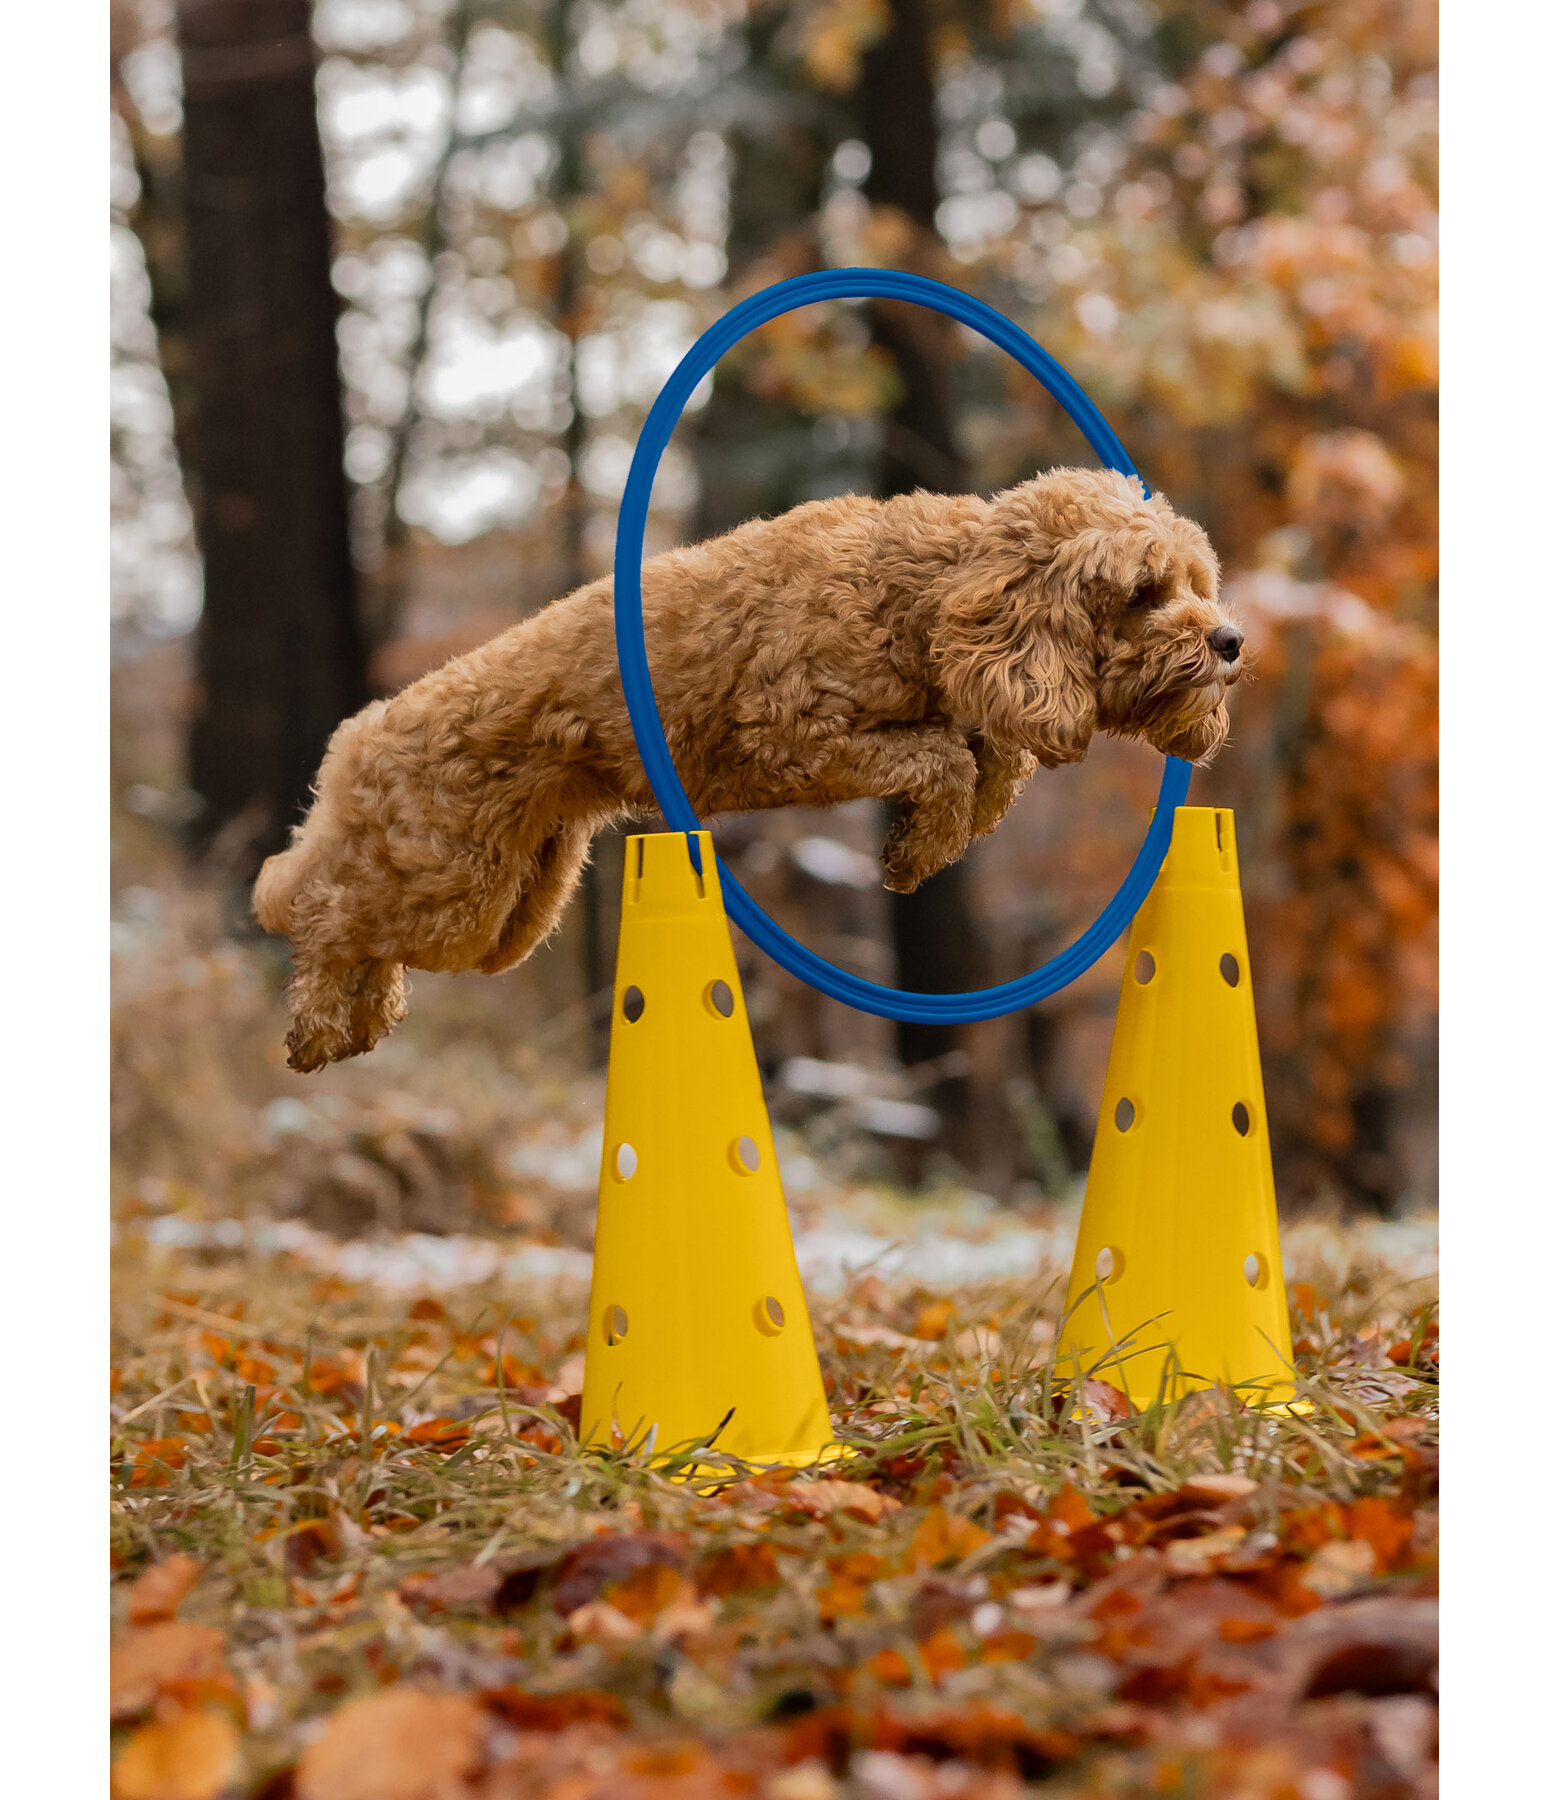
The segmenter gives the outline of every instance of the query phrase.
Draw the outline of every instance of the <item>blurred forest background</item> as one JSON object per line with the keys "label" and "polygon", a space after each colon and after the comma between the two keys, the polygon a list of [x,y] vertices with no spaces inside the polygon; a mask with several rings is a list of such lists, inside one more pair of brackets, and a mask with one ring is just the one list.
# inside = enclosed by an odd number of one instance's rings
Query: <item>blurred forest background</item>
{"label": "blurred forest background", "polygon": [[[282,1066],[284,951],[246,924],[246,883],[295,818],[334,723],[610,566],[617,503],[644,410],[694,337],[735,299],[775,279],[830,265],[909,267],[974,292],[1029,328],[1098,400],[1148,480],[1211,532],[1248,631],[1256,680],[1236,690],[1234,739],[1191,798],[1235,807],[1280,1197],[1395,1213],[1436,1200],[1436,16],[1425,0],[316,0],[114,0],[112,107],[116,1193],[122,1212],[222,1217],[275,1209],[341,1228],[494,1226],[584,1239],[596,1148],[622,836],[607,837],[565,929],[525,967],[499,978],[415,976],[411,1020],[370,1058],[303,1080]],[[999,353],[925,313],[849,304],[788,315],[750,338],[695,398],[657,483],[649,550],[842,491],[994,490],[1088,452],[1055,406]],[[966,1186],[1024,1207],[1065,1196],[1086,1163],[1118,981],[1118,955],[1033,1012],[947,1034],[847,1013],[747,951],[744,974],[792,1191],[834,1181]],[[911,898],[877,885],[878,808],[727,818],[717,844],[759,901],[819,952],[870,977],[944,989],[1009,978],[1068,943],[1113,889],[1138,843],[1159,770],[1147,750],[1103,742],[1081,767],[1040,775],[997,835]]]}

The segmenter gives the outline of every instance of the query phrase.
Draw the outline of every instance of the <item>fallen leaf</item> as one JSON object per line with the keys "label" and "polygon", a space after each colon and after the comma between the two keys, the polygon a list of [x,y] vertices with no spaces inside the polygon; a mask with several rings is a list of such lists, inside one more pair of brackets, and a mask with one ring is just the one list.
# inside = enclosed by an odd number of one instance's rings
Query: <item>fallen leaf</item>
{"label": "fallen leaf", "polygon": [[144,1725],[133,1733],[111,1772],[112,1800],[215,1800],[231,1782],[240,1748],[240,1737],[230,1718],[221,1712],[196,1708]]}
{"label": "fallen leaf", "polygon": [[858,1349],[883,1348],[898,1351],[919,1349],[923,1341],[888,1327],[867,1325],[856,1321],[838,1321],[833,1328],[836,1344],[842,1353]]}
{"label": "fallen leaf", "polygon": [[870,1523],[875,1523],[886,1514],[899,1510],[901,1502],[862,1484],[839,1480],[822,1479],[808,1482],[794,1482],[782,1491],[782,1502],[787,1509],[823,1519],[841,1512],[853,1514]]}
{"label": "fallen leaf", "polygon": [[872,1583],[884,1576],[887,1566],[882,1557],[869,1552],[854,1552],[826,1560],[830,1579],[815,1595],[820,1617],[827,1623],[841,1617],[859,1616],[866,1610],[867,1596]]}
{"label": "fallen leaf", "polygon": [[461,1448],[471,1440],[472,1432],[470,1425],[464,1422],[445,1418],[434,1418],[418,1423],[403,1432],[403,1442],[447,1452]]}
{"label": "fallen leaf", "polygon": [[131,1586],[128,1599],[128,1618],[131,1625],[142,1625],[174,1617],[181,1603],[200,1578],[206,1565],[191,1555],[177,1553],[146,1570]]}
{"label": "fallen leaf", "polygon": [[172,1473],[183,1468],[186,1460],[186,1442],[180,1436],[147,1439],[140,1447],[135,1456],[130,1482],[131,1488],[148,1487],[165,1487],[171,1485]]}
{"label": "fallen leaf", "polygon": [[1386,1573],[1400,1565],[1409,1549],[1414,1529],[1413,1517],[1397,1511],[1389,1501],[1380,1497],[1363,1497],[1349,1504],[1345,1509],[1347,1531],[1352,1539],[1367,1542],[1373,1550],[1377,1572]]}
{"label": "fallen leaf", "polygon": [[930,1508],[912,1536],[906,1556],[907,1566],[916,1569],[932,1568],[960,1561],[991,1540],[991,1534],[972,1522],[937,1505]]}
{"label": "fallen leaf", "polygon": [[1131,1416],[1134,1410],[1127,1395],[1112,1384],[1097,1378],[1087,1377],[1057,1397],[1057,1416],[1076,1422],[1111,1424]]}
{"label": "fallen leaf", "polygon": [[650,1624],[662,1610],[692,1592],[679,1568],[660,1563],[650,1563],[639,1567],[621,1581],[609,1585],[605,1590],[606,1603],[638,1624]]}
{"label": "fallen leaf", "polygon": [[1333,1540],[1321,1546],[1302,1571],[1301,1580],[1303,1587],[1326,1600],[1356,1592],[1369,1584],[1377,1568],[1377,1558],[1373,1546],[1365,1540]]}
{"label": "fallen leaf", "polygon": [[329,1718],[322,1735],[304,1750],[293,1777],[295,1800],[461,1800],[468,1780],[480,1771],[490,1727],[489,1718],[473,1700],[457,1694],[433,1694],[409,1686],[398,1686],[343,1706]]}
{"label": "fallen leaf", "polygon": [[701,1563],[696,1575],[696,1586],[702,1595],[727,1596],[752,1592],[779,1585],[779,1569],[773,1549],[766,1543],[728,1545],[715,1552]]}
{"label": "fallen leaf", "polygon": [[1176,1539],[1168,1543],[1163,1553],[1166,1564],[1171,1572],[1184,1575],[1207,1574],[1220,1559],[1232,1553],[1248,1534],[1242,1526],[1229,1526],[1198,1537]]}
{"label": "fallen leaf", "polygon": [[546,1390],[544,1398],[546,1404],[557,1405],[571,1397],[581,1395],[583,1388],[585,1360],[584,1354],[578,1354],[567,1359],[560,1367]]}
{"label": "fallen leaf", "polygon": [[593,1689],[574,1689],[553,1695],[534,1695],[514,1686],[483,1691],[479,1697],[482,1705],[510,1725],[521,1731],[558,1732],[578,1723],[599,1724],[623,1730],[629,1723],[629,1714],[623,1702],[615,1694]]}
{"label": "fallen leaf", "polygon": [[163,1689],[175,1683],[196,1682],[229,1683],[224,1657],[224,1638],[220,1630],[173,1619],[135,1630],[110,1653],[110,1704],[114,1720],[130,1719],[148,1710]]}
{"label": "fallen leaf", "polygon": [[1246,1498],[1258,1491],[1260,1483],[1247,1477],[1229,1474],[1203,1474],[1187,1479],[1177,1491],[1180,1498],[1204,1505],[1223,1505]]}
{"label": "fallen leaf", "polygon": [[553,1593],[553,1604],[562,1617],[601,1595],[606,1587],[649,1564],[662,1564],[678,1570],[686,1565],[689,1540],[685,1533],[638,1532],[632,1533],[605,1532],[568,1552],[560,1563]]}
{"label": "fallen leaf", "polygon": [[840,1787],[824,1762],[816,1757],[808,1757],[795,1766],[779,1771],[766,1780],[762,1791],[767,1800],[839,1800]]}
{"label": "fallen leaf", "polygon": [[399,1598],[418,1611],[430,1613],[445,1611],[491,1611],[503,1579],[501,1570],[492,1563],[471,1565],[435,1573],[417,1572],[405,1578],[398,1588]]}
{"label": "fallen leaf", "polygon": [[937,1342],[946,1337],[951,1323],[956,1315],[955,1305],[950,1299],[940,1298],[926,1303],[917,1313],[910,1327],[914,1338]]}
{"label": "fallen leaf", "polygon": [[1063,1605],[1070,1599],[1072,1592],[1071,1583],[1061,1580],[1018,1588],[1007,1595],[1007,1604],[1021,1612],[1036,1612]]}
{"label": "fallen leaf", "polygon": [[595,1600],[582,1604],[570,1613],[568,1621],[569,1630],[578,1643],[619,1643],[631,1641],[643,1634],[643,1626],[605,1600]]}

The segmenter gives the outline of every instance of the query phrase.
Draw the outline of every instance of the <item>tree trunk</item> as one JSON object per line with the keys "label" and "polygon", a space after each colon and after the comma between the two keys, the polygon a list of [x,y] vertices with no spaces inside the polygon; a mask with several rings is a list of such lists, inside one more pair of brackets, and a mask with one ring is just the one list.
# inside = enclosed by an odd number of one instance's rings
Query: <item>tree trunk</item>
{"label": "tree trunk", "polygon": [[191,777],[205,805],[196,830],[201,849],[220,841],[227,874],[246,882],[300,816],[332,728],[367,698],[365,659],[350,552],[330,247],[307,0],[178,0],[178,32],[183,58],[189,333],[196,400],[194,510],[205,567],[205,599],[196,652],[202,695],[191,738]]}
{"label": "tree trunk", "polygon": [[[891,0],[892,29],[865,54],[860,95],[860,123],[873,158],[865,189],[872,206],[895,208],[910,220],[924,261],[935,244],[937,136],[927,0]],[[882,498],[924,487],[936,492],[961,492],[968,486],[968,470],[956,442],[946,375],[947,322],[921,308],[880,304],[870,308],[873,339],[891,352],[902,382],[902,394],[887,421],[875,491]],[[922,884],[914,894],[889,896],[898,985],[913,990],[946,993],[981,981],[984,951],[970,908],[967,871],[961,861]],[[932,1083],[928,1095],[944,1116],[946,1143],[962,1162],[975,1163],[968,1077],[951,1071]],[[900,1060],[908,1067],[950,1058],[961,1036],[954,1026],[901,1022],[895,1036]]]}

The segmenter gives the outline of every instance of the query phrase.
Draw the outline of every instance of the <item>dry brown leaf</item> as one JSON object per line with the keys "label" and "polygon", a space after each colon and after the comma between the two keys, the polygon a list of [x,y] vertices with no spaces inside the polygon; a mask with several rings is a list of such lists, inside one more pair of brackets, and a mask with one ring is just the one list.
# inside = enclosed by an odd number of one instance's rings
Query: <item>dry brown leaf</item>
{"label": "dry brown leaf", "polygon": [[852,1321],[841,1321],[834,1326],[834,1335],[841,1349],[878,1347],[894,1350],[917,1350],[922,1348],[926,1341],[886,1327],[867,1325]]}
{"label": "dry brown leaf", "polygon": [[195,1557],[180,1552],[147,1569],[131,1586],[128,1601],[128,1620],[133,1625],[143,1625],[174,1617],[181,1603],[200,1578],[206,1565]]}
{"label": "dry brown leaf", "polygon": [[1330,1541],[1319,1548],[1302,1572],[1301,1583],[1307,1590],[1326,1599],[1341,1597],[1366,1588],[1371,1582],[1376,1569],[1377,1559],[1373,1546],[1364,1539]]}
{"label": "dry brown leaf", "polygon": [[838,1512],[853,1513],[869,1523],[876,1523],[883,1515],[899,1510],[900,1502],[862,1484],[838,1480],[818,1480],[810,1482],[795,1482],[781,1492],[781,1503],[786,1509],[805,1513],[814,1518],[826,1519]]}
{"label": "dry brown leaf", "polygon": [[1260,1483],[1247,1477],[1229,1474],[1202,1474],[1189,1478],[1178,1490],[1178,1497],[1206,1505],[1224,1505],[1247,1497],[1258,1491]]}
{"label": "dry brown leaf", "polygon": [[544,1404],[556,1405],[568,1398],[580,1395],[583,1387],[584,1367],[584,1356],[578,1353],[562,1363],[545,1393]]}
{"label": "dry brown leaf", "polygon": [[481,1770],[489,1727],[488,1717],[472,1700],[456,1694],[434,1694],[400,1685],[342,1707],[329,1720],[323,1735],[308,1747],[295,1768],[295,1800],[460,1800],[469,1791],[465,1784]]}
{"label": "dry brown leaf", "polygon": [[991,1540],[991,1534],[962,1516],[948,1513],[939,1504],[928,1511],[912,1537],[907,1555],[908,1567],[924,1569],[960,1561]]}
{"label": "dry brown leaf", "polygon": [[1170,1571],[1187,1575],[1208,1573],[1215,1565],[1217,1560],[1235,1551],[1247,1534],[1242,1526],[1227,1526],[1217,1531],[1194,1538],[1175,1539],[1166,1545],[1163,1556]]}
{"label": "dry brown leaf", "polygon": [[642,1635],[643,1626],[607,1601],[595,1600],[584,1604],[573,1611],[568,1618],[569,1631],[579,1643],[618,1643],[631,1641]]}
{"label": "dry brown leaf", "polygon": [[133,1632],[111,1652],[110,1664],[110,1694],[113,1719],[120,1721],[133,1718],[151,1707],[162,1688],[175,1683],[197,1681],[224,1682],[230,1679],[224,1663],[224,1640],[220,1629],[195,1625],[179,1620],[167,1620]]}
{"label": "dry brown leaf", "polygon": [[237,1730],[226,1714],[201,1708],[178,1713],[168,1720],[157,1720],[134,1731],[110,1774],[113,1800],[213,1800],[230,1784],[241,1744]]}

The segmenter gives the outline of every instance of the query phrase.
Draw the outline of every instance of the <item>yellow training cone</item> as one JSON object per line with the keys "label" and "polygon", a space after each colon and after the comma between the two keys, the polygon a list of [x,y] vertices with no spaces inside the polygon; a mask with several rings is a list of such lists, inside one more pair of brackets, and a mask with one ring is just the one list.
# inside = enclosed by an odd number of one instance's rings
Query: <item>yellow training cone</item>
{"label": "yellow training cone", "polygon": [[1160,1393],[1226,1381],[1260,1404],[1292,1399],[1290,1339],[1232,813],[1222,809],[1180,807],[1161,874],[1133,923],[1058,1354],[1146,1405]]}
{"label": "yellow training cone", "polygon": [[582,1438],[606,1447],[618,1429],[626,1441],[661,1453],[715,1433],[714,1447],[754,1462],[804,1464],[819,1459],[832,1444],[830,1423],[710,838],[697,832],[701,873],[693,867],[685,833],[632,836],[627,841],[581,1421]]}

